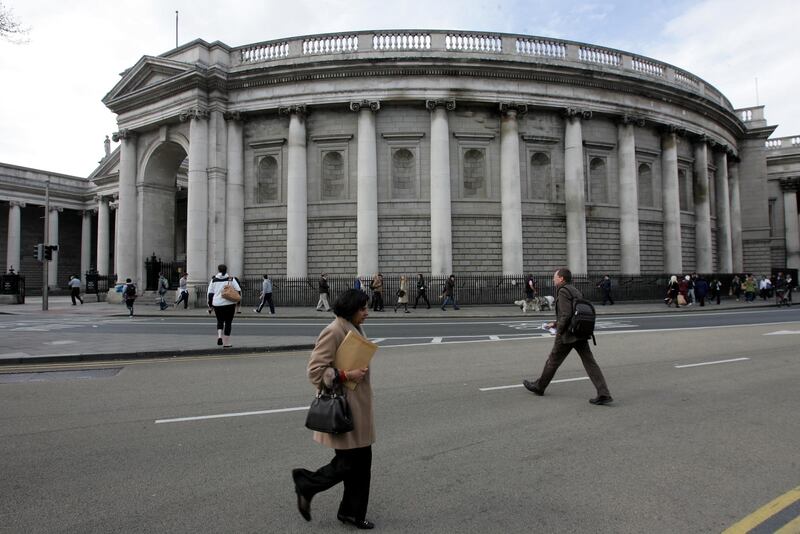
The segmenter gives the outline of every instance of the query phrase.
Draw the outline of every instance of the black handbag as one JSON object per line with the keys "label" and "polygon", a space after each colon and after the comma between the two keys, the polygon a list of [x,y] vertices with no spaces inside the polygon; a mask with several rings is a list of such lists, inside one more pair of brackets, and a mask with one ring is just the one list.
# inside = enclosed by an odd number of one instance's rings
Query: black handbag
{"label": "black handbag", "polygon": [[305,425],[309,429],[320,432],[331,434],[340,434],[352,431],[354,427],[350,408],[345,393],[340,389],[318,391],[309,408]]}

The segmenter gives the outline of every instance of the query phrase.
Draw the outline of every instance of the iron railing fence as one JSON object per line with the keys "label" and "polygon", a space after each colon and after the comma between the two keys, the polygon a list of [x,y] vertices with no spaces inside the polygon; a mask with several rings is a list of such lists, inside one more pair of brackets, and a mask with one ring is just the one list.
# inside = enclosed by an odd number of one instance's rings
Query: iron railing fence
{"label": "iron railing fence", "polygon": [[163,261],[155,255],[145,259],[145,290],[150,291],[156,291],[158,286],[159,272],[163,273],[169,282],[169,289],[177,289],[179,286],[179,280],[182,274],[186,269],[186,261]]}
{"label": "iron railing fence", "polygon": [[[456,301],[461,305],[487,305],[510,304],[525,297],[525,283],[528,275],[495,275],[478,274],[474,275],[456,275]],[[664,299],[671,274],[626,275],[608,274],[612,282],[612,296],[615,301],[647,301]],[[276,306],[315,306],[319,298],[319,277],[296,278],[275,276],[271,278],[273,285],[273,300]],[[603,297],[599,284],[607,273],[593,274],[573,275],[573,283],[589,300],[601,302]],[[238,281],[242,289],[242,306],[252,307],[258,304],[263,278],[259,277],[239,277]],[[425,276],[428,298],[432,305],[440,303],[447,276]],[[331,306],[337,295],[345,290],[354,287],[354,277],[328,276]],[[394,305],[400,285],[400,276],[385,276],[383,295],[385,305]],[[541,296],[556,294],[551,272],[545,273],[533,273]],[[709,283],[716,278],[722,282],[722,293],[727,297],[734,274],[711,274],[703,276]],[[416,297],[417,276],[407,276],[409,304],[413,305]],[[196,286],[198,306],[204,306],[207,301],[205,286]],[[362,287],[368,294],[372,294],[368,287],[370,279],[362,279]]]}
{"label": "iron railing fence", "polygon": [[85,274],[86,284],[85,294],[95,294],[98,302],[105,299],[105,295],[110,289],[116,285],[117,276],[116,274],[108,275],[100,275],[96,273],[88,272]]}

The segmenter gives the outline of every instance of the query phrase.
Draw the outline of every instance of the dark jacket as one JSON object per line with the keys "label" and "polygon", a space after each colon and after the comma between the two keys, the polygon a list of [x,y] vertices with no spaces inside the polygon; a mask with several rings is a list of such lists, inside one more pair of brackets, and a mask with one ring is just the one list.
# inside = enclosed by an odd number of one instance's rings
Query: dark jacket
{"label": "dark jacket", "polygon": [[571,344],[580,341],[567,331],[571,320],[573,308],[573,301],[577,298],[583,298],[581,293],[577,288],[570,284],[564,284],[558,288],[557,292],[555,305],[556,317],[556,335],[563,344]]}
{"label": "dark jacket", "polygon": [[448,278],[445,284],[444,292],[444,296],[445,295],[449,297],[453,297],[454,295],[455,281],[449,278]]}
{"label": "dark jacket", "polygon": [[538,293],[538,289],[536,281],[532,278],[528,278],[526,282],[525,293],[527,299],[533,299],[536,295]]}
{"label": "dark jacket", "polygon": [[698,278],[694,284],[695,293],[698,298],[704,298],[708,294],[709,286],[708,282],[702,278]]}
{"label": "dark jacket", "polygon": [[426,283],[424,277],[419,277],[418,276],[416,288],[417,286],[417,291],[422,292],[426,291]]}
{"label": "dark jacket", "polygon": [[319,293],[322,294],[329,294],[329,285],[326,279],[322,277],[321,277],[319,281]]}

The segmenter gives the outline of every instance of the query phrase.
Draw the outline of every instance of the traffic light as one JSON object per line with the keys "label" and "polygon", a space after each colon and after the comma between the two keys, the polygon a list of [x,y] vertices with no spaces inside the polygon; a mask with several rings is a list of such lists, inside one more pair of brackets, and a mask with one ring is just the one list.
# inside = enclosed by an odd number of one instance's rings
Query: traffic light
{"label": "traffic light", "polygon": [[37,261],[41,261],[40,262],[44,260],[44,245],[40,243],[34,246],[34,257]]}
{"label": "traffic light", "polygon": [[44,248],[44,259],[47,261],[51,261],[53,257],[53,251],[57,251],[58,249],[58,245],[46,245]]}

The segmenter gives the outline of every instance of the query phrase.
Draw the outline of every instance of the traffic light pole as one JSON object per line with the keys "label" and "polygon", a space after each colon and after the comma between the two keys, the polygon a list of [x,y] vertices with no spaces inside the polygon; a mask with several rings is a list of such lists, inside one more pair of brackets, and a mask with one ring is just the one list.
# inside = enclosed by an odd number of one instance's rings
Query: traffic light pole
{"label": "traffic light pole", "polygon": [[[49,297],[48,293],[49,287],[48,285],[49,269],[48,261],[44,258],[42,258],[43,270],[43,281],[42,304],[42,311],[48,311]],[[47,247],[49,243],[49,218],[50,208],[49,193],[49,178],[46,184],[44,229],[44,246]]]}

